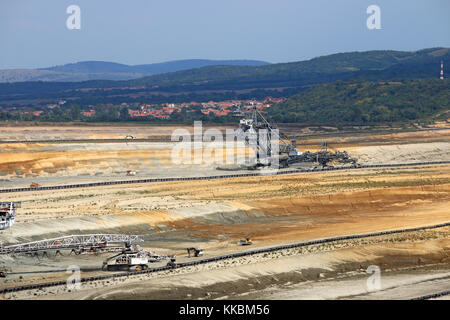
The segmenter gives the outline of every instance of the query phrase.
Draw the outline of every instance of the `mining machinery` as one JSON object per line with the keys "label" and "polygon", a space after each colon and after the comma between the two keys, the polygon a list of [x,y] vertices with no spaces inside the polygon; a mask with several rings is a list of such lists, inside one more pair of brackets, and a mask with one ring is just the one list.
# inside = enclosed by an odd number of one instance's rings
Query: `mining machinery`
{"label": "mining machinery", "polygon": [[253,243],[251,239],[251,238],[248,237],[244,239],[239,241],[239,244],[243,246],[251,245]]}
{"label": "mining machinery", "polygon": [[38,184],[40,183],[33,182],[31,183],[30,184],[30,188],[33,189],[38,189],[40,185]]}
{"label": "mining machinery", "polygon": [[302,155],[294,145],[295,141],[288,141],[284,135],[279,133],[276,129],[276,127],[269,123],[261,113],[255,106],[252,113],[251,117],[242,119],[240,120],[238,132],[238,137],[244,140],[246,144],[255,150],[256,158],[254,165],[246,167],[249,169],[257,169],[257,168],[271,165],[276,155],[272,141],[278,141],[278,160],[281,167],[287,166],[287,161],[290,157]]}
{"label": "mining machinery", "polygon": [[[0,202],[0,230],[5,230],[11,228],[15,221],[16,208],[21,208],[21,202]],[[2,265],[0,265],[0,278],[3,278],[7,276],[8,272],[12,270]],[[0,240],[0,251],[4,250],[3,249],[3,244]]]}
{"label": "mining machinery", "polygon": [[126,271],[139,271],[148,269],[148,264],[168,260],[167,266],[176,267],[176,257],[174,256],[160,255],[153,252],[142,249],[139,245],[132,245],[126,247],[122,252],[106,259],[103,263],[102,270],[107,271],[115,271],[119,270]]}
{"label": "mining machinery", "polygon": [[202,255],[203,255],[203,251],[202,249],[198,249],[193,247],[185,249],[187,250],[188,256],[190,259],[191,255],[192,253],[194,257],[198,257]]}
{"label": "mining machinery", "polygon": [[349,164],[353,166],[358,166],[358,159],[350,157],[346,151],[338,151],[333,149],[329,151],[329,147],[326,142],[322,143],[322,147],[320,151],[314,152],[306,151],[301,153],[295,145],[295,140],[290,141],[284,134],[278,131],[274,125],[270,124],[256,107],[254,107],[251,117],[245,118],[240,120],[238,135],[248,145],[255,150],[256,158],[255,164],[245,168],[248,169],[255,169],[266,166],[270,166],[273,161],[275,156],[272,143],[272,139],[278,139],[278,162],[280,168],[284,168],[296,163],[317,163],[323,167],[329,167],[332,163]]}
{"label": "mining machinery", "polygon": [[0,230],[4,230],[9,228],[14,224],[15,218],[16,208],[20,208],[21,206],[21,202],[0,202]]}
{"label": "mining machinery", "polygon": [[11,272],[11,269],[6,267],[0,266],[0,278],[6,278],[9,272]]}
{"label": "mining machinery", "polygon": [[135,176],[136,175],[136,171],[134,170],[127,170],[126,175],[129,176]]}
{"label": "mining machinery", "polygon": [[[303,153],[297,157],[292,157],[288,159],[288,163],[303,162],[315,162],[319,164],[323,167],[330,167],[330,163],[351,164],[351,166],[358,166],[358,159],[350,157],[346,151],[338,151],[328,146],[327,142],[323,141],[321,150],[317,152],[313,152],[307,151]],[[332,149],[332,153],[327,149]]]}
{"label": "mining machinery", "polygon": [[[52,251],[54,252],[69,251],[75,253],[76,255],[84,253],[101,253],[122,250],[138,242],[143,242],[143,239],[139,235],[116,234],[85,234],[83,235],[73,235],[24,243],[5,246],[0,247],[0,255],[7,254],[31,254],[41,252],[43,253]],[[118,244],[122,244],[125,246],[116,246]],[[116,245],[111,246],[111,244],[116,244]]]}

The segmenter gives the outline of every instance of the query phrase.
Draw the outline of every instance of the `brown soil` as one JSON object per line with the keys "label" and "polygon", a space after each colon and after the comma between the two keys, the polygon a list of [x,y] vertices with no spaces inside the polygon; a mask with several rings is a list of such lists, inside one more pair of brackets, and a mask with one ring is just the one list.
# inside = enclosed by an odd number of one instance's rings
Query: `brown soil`
{"label": "brown soil", "polygon": [[[253,177],[248,178],[118,185],[76,189],[2,194],[1,201],[22,201],[22,206],[18,211],[14,227],[1,234],[3,243],[15,243],[77,233],[129,233],[142,234],[146,240],[144,247],[171,254],[184,254],[185,248],[193,246],[206,249],[206,257],[248,249],[236,244],[237,240],[250,236],[253,241],[252,248],[341,235],[417,227],[450,221],[450,165],[436,165],[399,168],[364,169],[335,172]],[[114,161],[123,161],[122,169],[136,166],[136,159],[155,157],[168,160],[171,148],[158,144],[151,148],[133,149],[123,144],[90,144],[70,145],[46,144],[20,144],[0,145],[0,175],[20,175],[27,173],[39,175],[44,172],[62,184],[76,182],[77,175],[87,173],[96,174],[96,170],[110,170],[112,178],[123,179],[113,166]],[[432,162],[437,155],[446,158],[449,152],[448,142],[428,142],[439,138],[433,130],[429,135],[421,133],[377,137],[378,145],[367,136],[358,141],[342,140],[350,152],[359,153],[368,161],[409,161],[420,158],[417,152],[430,156]],[[433,263],[443,257],[441,250],[448,252],[448,242],[439,242],[405,248],[393,243],[393,247],[347,252],[343,256],[333,255],[333,265],[355,262],[365,251],[368,255],[360,261],[373,261],[382,264],[390,258],[402,262],[404,255],[395,252],[410,252],[412,257],[430,258]],[[67,263],[78,263],[68,259],[36,264],[31,260],[20,266],[20,272],[39,272],[29,280],[50,279],[57,276],[38,273],[48,267],[65,269]],[[305,263],[305,270],[327,269],[327,262],[309,259]],[[383,141],[396,137],[400,140],[417,139],[421,143],[384,145]],[[203,167],[175,168],[182,177],[188,172],[203,173]],[[235,275],[231,270],[232,277],[221,282],[234,287]],[[93,257],[86,260],[87,265],[101,261],[104,257]],[[291,270],[276,269],[289,279]],[[160,166],[158,174],[167,174],[170,170]],[[14,267],[18,260],[11,259],[6,262]],[[84,276],[102,271],[82,271]],[[448,140],[448,131],[438,131]],[[23,178],[14,177],[12,184],[19,180],[23,184]],[[411,261],[405,258],[405,265],[412,265]],[[383,260],[376,260],[379,256],[387,257]],[[279,264],[267,268],[281,268]],[[380,147],[389,148],[380,153]],[[253,267],[245,272],[259,270]],[[438,256],[429,256],[435,251]],[[166,296],[159,290],[159,296]]]}
{"label": "brown soil", "polygon": [[[448,271],[450,242],[447,229],[373,238],[356,243],[346,241],[326,246],[311,246],[307,248],[284,250],[261,256],[252,256],[240,258],[157,274],[111,280],[85,285],[83,290],[69,293],[63,288],[47,289],[30,294],[33,298],[82,299],[264,299],[269,299],[281,294],[281,298],[308,298],[308,291],[315,286],[325,286],[328,280],[336,282],[327,288],[327,292],[322,294],[337,298],[350,298],[354,295],[364,295],[368,293],[364,287],[368,276],[366,270],[371,264],[380,267],[384,288],[401,287],[417,281],[413,276],[424,275],[421,281],[426,282],[439,277]],[[351,280],[357,284],[356,291],[340,292],[339,283]],[[405,291],[404,297],[410,294],[414,297],[422,294]],[[27,298],[26,293],[18,293],[15,298]],[[409,273],[411,280],[404,282],[403,277]],[[306,293],[302,292],[302,285],[306,286]]]}

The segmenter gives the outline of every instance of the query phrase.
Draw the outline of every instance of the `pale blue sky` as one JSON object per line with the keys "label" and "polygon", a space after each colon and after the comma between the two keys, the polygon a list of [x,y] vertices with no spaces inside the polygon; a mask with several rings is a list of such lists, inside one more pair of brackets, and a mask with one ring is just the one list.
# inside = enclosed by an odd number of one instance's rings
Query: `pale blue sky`
{"label": "pale blue sky", "polygon": [[[125,1],[107,0],[0,0],[0,68],[24,68],[43,67],[87,60],[100,60],[131,64],[144,64],[179,59],[201,58],[210,59],[257,59],[272,62],[296,61],[338,52],[361,51],[377,49],[411,50],[440,46],[450,47],[450,0],[265,0],[131,0]],[[66,8],[73,3],[81,7],[81,30],[67,30],[66,25]],[[366,9],[371,3],[381,7],[381,30],[367,30],[366,25]]]}

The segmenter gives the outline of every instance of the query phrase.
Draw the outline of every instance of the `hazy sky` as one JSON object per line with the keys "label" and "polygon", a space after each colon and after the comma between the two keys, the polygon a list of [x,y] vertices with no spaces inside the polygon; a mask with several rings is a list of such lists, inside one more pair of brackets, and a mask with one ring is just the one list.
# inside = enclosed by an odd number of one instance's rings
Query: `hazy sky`
{"label": "hazy sky", "polygon": [[[257,59],[272,62],[282,62],[304,60],[317,56],[340,52],[379,49],[412,50],[440,46],[450,47],[450,0],[227,0],[130,0],[126,1],[106,0],[0,0],[0,68],[24,68],[43,67],[87,60],[101,60],[132,64],[141,64],[180,59],[200,58],[215,59]],[[69,30],[66,26],[67,15],[66,10],[69,5],[78,5],[81,9],[81,30]],[[370,30],[366,27],[367,7],[374,4],[381,8],[381,30]]]}

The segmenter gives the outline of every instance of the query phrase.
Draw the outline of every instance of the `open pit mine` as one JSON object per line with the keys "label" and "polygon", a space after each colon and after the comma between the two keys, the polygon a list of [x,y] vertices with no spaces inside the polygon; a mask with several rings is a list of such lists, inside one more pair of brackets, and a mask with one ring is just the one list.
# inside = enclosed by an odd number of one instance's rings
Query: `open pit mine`
{"label": "open pit mine", "polygon": [[[219,146],[218,141],[201,141],[201,155],[211,154],[211,149],[245,160],[239,164],[226,162],[173,163],[173,151],[178,142],[170,140],[170,128],[138,127],[81,127],[77,128],[9,127],[0,129],[0,293],[1,299],[448,299],[450,282],[450,128],[369,133],[319,132],[305,134],[304,128],[275,128],[256,110],[241,121],[236,136],[243,143],[238,147]],[[73,274],[79,274],[79,285],[74,287]],[[262,142],[277,140],[276,146]]]}

